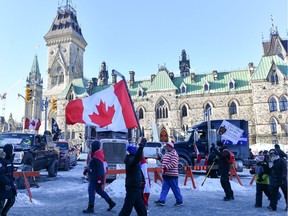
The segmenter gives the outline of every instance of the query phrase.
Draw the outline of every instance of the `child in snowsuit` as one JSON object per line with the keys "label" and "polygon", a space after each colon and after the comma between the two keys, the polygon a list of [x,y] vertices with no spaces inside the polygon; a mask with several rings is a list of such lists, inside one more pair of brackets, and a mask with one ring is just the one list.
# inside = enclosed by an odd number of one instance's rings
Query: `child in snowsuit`
{"label": "child in snowsuit", "polygon": [[95,192],[99,194],[108,203],[109,207],[107,210],[108,211],[112,210],[116,204],[102,188],[102,187],[104,183],[104,176],[105,170],[104,164],[105,160],[103,151],[100,147],[100,142],[98,141],[93,141],[91,145],[91,159],[89,160],[88,173],[89,184],[88,186],[89,202],[87,210],[83,210],[83,213],[94,213]]}
{"label": "child in snowsuit", "polygon": [[264,159],[264,155],[258,155],[255,159],[256,161],[256,165],[255,169],[251,170],[250,173],[252,174],[256,174],[255,181],[256,179],[256,197],[255,208],[263,207],[262,206],[262,197],[263,191],[269,200],[270,199],[269,184],[269,179],[268,172],[269,168],[267,164],[265,163]]}

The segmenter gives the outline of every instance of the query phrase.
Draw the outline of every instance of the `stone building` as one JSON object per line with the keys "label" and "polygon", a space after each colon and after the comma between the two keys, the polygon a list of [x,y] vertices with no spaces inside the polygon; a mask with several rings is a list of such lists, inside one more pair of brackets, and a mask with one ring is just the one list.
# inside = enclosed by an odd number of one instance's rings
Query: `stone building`
{"label": "stone building", "polygon": [[[190,70],[190,61],[183,49],[179,62],[179,72],[175,73],[168,70],[165,66],[161,66],[158,71],[146,80],[136,80],[136,71],[129,71],[130,76],[127,82],[128,87],[141,128],[144,134],[148,139],[152,139],[152,125],[156,125],[158,132],[161,141],[182,138],[191,126],[202,121],[205,112],[211,108],[211,119],[248,119],[250,143],[279,143],[288,145],[288,113],[287,109],[288,91],[287,66],[288,62],[287,47],[287,40],[283,40],[278,33],[277,29],[272,28],[269,41],[263,41],[264,56],[259,56],[259,64],[248,63],[244,70],[226,71],[215,70],[207,74],[196,73]],[[53,97],[57,99],[57,110],[52,110],[50,102],[48,108],[48,129],[51,128],[51,118],[56,119],[59,126],[66,138],[78,143],[80,134],[84,132],[84,124],[66,125],[65,120],[65,108],[68,102],[75,99],[85,97],[102,90],[117,82],[117,76],[111,72],[112,81],[109,83],[109,74],[106,63],[102,63],[98,78],[94,77],[89,80],[84,78],[83,63],[85,49],[87,45],[77,20],[76,11],[68,4],[63,7],[58,8],[57,14],[48,33],[44,36],[48,50],[46,80],[47,86],[42,96],[50,101]]]}

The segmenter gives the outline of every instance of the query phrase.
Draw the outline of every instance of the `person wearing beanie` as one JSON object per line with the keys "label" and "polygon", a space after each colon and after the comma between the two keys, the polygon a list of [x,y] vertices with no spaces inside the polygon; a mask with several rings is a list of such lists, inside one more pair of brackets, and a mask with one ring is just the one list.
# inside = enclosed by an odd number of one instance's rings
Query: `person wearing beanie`
{"label": "person wearing beanie", "polygon": [[264,160],[264,156],[263,154],[259,154],[255,159],[256,163],[255,169],[251,169],[250,172],[251,174],[255,174],[256,186],[256,201],[254,207],[257,208],[262,207],[262,199],[263,191],[267,198],[270,199],[269,184],[269,178],[268,174],[269,172],[269,168],[267,164]]}
{"label": "person wearing beanie", "polygon": [[14,155],[13,150],[13,145],[11,144],[6,144],[3,149],[4,150],[0,152],[0,204],[1,216],[6,216],[11,207],[14,205],[17,193],[16,188],[14,184],[14,180],[13,173],[14,169],[13,164]]}
{"label": "person wearing beanie", "polygon": [[104,183],[104,175],[106,171],[106,165],[105,167],[106,162],[104,156],[103,149],[100,149],[100,142],[98,141],[93,141],[91,144],[91,152],[89,164],[87,168],[89,184],[88,185],[88,193],[89,197],[88,208],[84,210],[83,209],[83,213],[94,213],[94,207],[95,197],[96,193],[100,195],[108,204],[109,206],[107,210],[107,211],[111,211],[114,207],[116,204],[103,189],[102,187]]}
{"label": "person wearing beanie", "polygon": [[218,157],[219,171],[221,177],[220,178],[220,182],[223,189],[225,193],[225,197],[222,199],[225,201],[234,200],[234,193],[231,187],[230,180],[229,182],[230,162],[229,164],[230,154],[228,150],[227,152],[227,148],[229,150],[226,146],[225,147],[221,141],[218,141],[217,144],[217,148],[216,148],[214,143],[211,144],[212,148],[215,152]]}
{"label": "person wearing beanie", "polygon": [[270,149],[269,154],[270,161],[269,162],[269,179],[270,183],[269,187],[270,191],[270,204],[268,207],[269,210],[276,211],[277,209],[277,201],[279,190],[280,187],[282,191],[283,192],[286,203],[286,209],[285,209],[287,212],[287,204],[288,206],[287,199],[287,167],[286,160],[283,160],[285,159],[279,157],[277,150],[273,149]]}
{"label": "person wearing beanie", "polygon": [[183,205],[183,200],[180,189],[178,185],[178,174],[179,176],[178,169],[179,158],[178,154],[174,148],[174,143],[172,142],[167,142],[165,146],[166,151],[161,160],[162,164],[162,176],[163,180],[162,184],[162,188],[159,199],[153,203],[157,205],[164,206],[165,204],[167,195],[171,187],[173,193],[176,200],[175,206],[179,206]]}
{"label": "person wearing beanie", "polygon": [[125,183],[126,194],[122,208],[118,215],[119,216],[126,216],[130,215],[134,206],[137,215],[142,216],[147,216],[147,211],[144,203],[143,194],[143,190],[145,182],[145,179],[142,172],[140,164],[141,158],[143,154],[143,150],[145,146],[147,141],[144,137],[140,137],[137,142],[138,147],[134,145],[129,145],[126,150],[127,150],[127,154],[124,160],[125,166],[125,170],[126,174]]}

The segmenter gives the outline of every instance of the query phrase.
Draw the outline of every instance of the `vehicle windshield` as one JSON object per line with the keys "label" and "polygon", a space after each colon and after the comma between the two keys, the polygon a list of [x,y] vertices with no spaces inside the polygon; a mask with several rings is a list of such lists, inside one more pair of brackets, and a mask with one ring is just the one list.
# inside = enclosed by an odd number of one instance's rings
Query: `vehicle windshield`
{"label": "vehicle windshield", "polygon": [[60,150],[68,150],[69,146],[68,148],[68,143],[62,142],[57,142],[56,144],[57,148],[58,146]]}
{"label": "vehicle windshield", "polygon": [[0,134],[0,147],[4,147],[7,144],[11,144],[20,146],[24,147],[26,146],[30,146],[34,144],[33,137],[32,135],[26,134]]}

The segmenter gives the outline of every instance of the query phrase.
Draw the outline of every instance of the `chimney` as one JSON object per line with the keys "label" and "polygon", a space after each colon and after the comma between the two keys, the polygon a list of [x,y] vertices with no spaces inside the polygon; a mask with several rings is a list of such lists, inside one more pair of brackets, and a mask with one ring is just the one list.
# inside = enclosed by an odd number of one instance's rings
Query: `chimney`
{"label": "chimney", "polygon": [[174,78],[174,73],[173,72],[169,72],[169,76],[172,81]]}
{"label": "chimney", "polygon": [[195,81],[195,73],[193,73],[195,72],[191,73],[190,77],[191,79],[191,83],[194,83]]}
{"label": "chimney", "polygon": [[214,80],[218,80],[218,71],[216,70],[213,71],[213,76]]}
{"label": "chimney", "polygon": [[116,74],[112,72],[111,74],[112,76],[112,84],[116,84],[117,82],[117,75]]}
{"label": "chimney", "polygon": [[153,82],[156,76],[157,75],[153,74],[151,76],[151,82]]}

